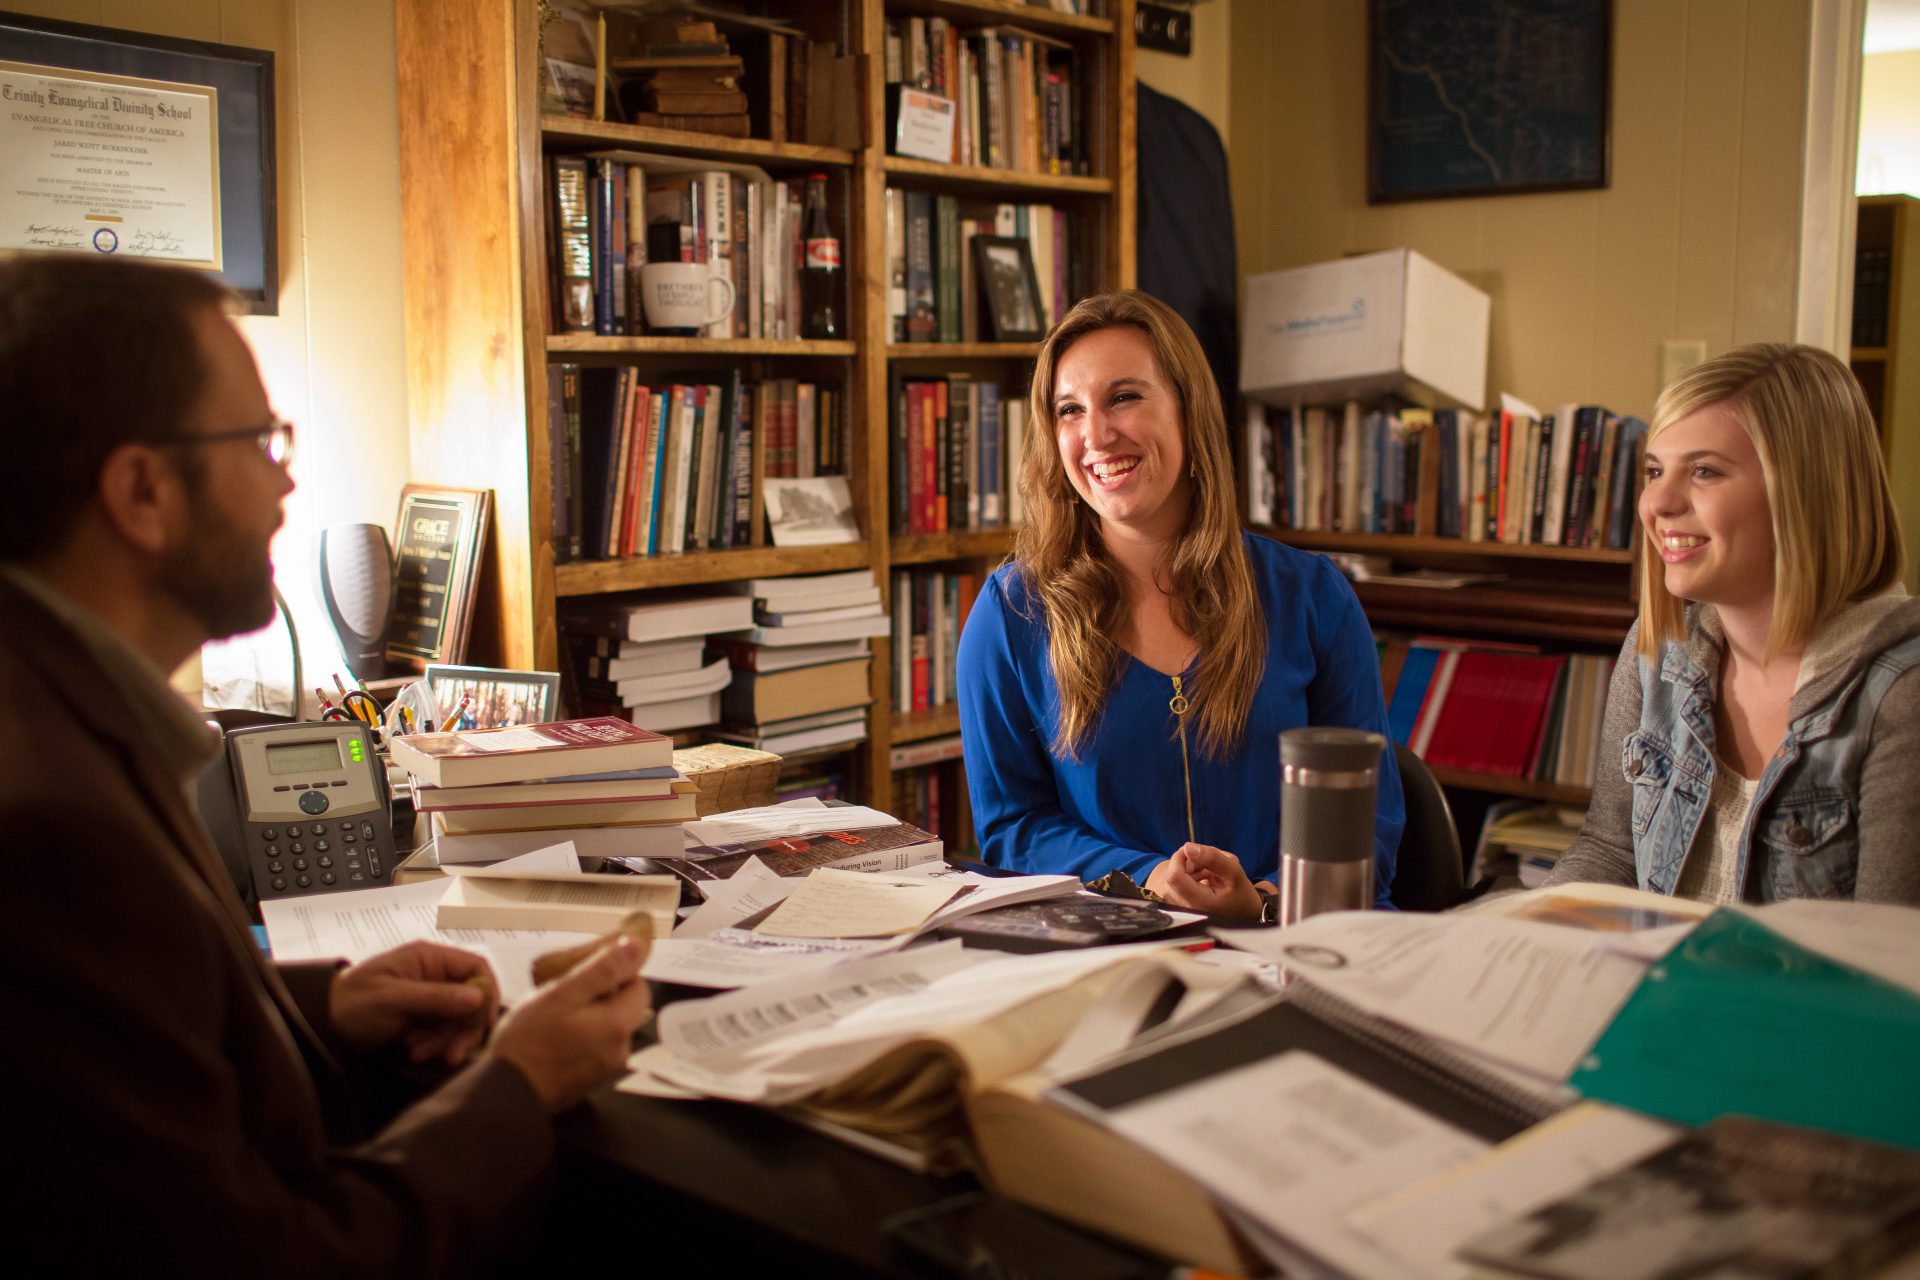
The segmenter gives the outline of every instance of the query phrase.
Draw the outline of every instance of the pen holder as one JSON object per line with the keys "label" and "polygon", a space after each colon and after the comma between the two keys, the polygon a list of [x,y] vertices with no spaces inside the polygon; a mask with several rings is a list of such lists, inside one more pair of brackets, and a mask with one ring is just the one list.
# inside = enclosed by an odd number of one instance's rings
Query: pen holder
{"label": "pen holder", "polygon": [[1372,905],[1378,759],[1388,743],[1380,734],[1351,729],[1314,727],[1290,730],[1280,735],[1281,775],[1278,863],[1278,922],[1282,927],[1323,911],[1364,909]]}

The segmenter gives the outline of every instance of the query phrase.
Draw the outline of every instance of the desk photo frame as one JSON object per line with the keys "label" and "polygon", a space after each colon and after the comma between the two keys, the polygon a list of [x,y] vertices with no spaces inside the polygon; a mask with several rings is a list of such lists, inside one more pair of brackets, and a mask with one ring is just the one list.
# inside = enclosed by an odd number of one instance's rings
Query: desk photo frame
{"label": "desk photo frame", "polygon": [[1024,238],[978,235],[971,242],[984,313],[993,341],[1038,341],[1044,337],[1049,326],[1044,312],[1030,245]]}
{"label": "desk photo frame", "polygon": [[[217,278],[235,291],[253,315],[278,314],[277,190],[275,134],[275,56],[271,51],[169,37],[0,12],[0,61],[56,74],[97,75],[213,90],[217,100],[217,154],[219,227],[223,253]],[[104,239],[95,250],[106,252]]]}
{"label": "desk photo frame", "polygon": [[[429,664],[423,674],[436,709],[435,724],[444,731],[459,728],[491,728],[549,722],[559,717],[559,673],[434,664]],[[465,699],[466,710],[458,725],[450,721]]]}

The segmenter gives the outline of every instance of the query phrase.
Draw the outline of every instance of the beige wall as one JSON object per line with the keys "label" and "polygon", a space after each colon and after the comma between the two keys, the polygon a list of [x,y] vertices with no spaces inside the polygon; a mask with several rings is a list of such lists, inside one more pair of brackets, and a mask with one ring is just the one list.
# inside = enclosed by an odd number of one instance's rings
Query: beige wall
{"label": "beige wall", "polygon": [[1863,66],[1857,195],[1897,193],[1920,195],[1920,49],[1865,56]]}
{"label": "beige wall", "polygon": [[[1233,0],[1203,0],[1193,11],[1194,27],[1191,56],[1183,57],[1143,49],[1136,52],[1136,76],[1137,80],[1194,108],[1218,129],[1223,143],[1231,148],[1230,125],[1230,86],[1233,57],[1231,51]],[[1272,0],[1242,0],[1243,5],[1265,5]]]}
{"label": "beige wall", "polygon": [[1793,337],[1809,10],[1807,0],[1617,0],[1615,8],[1611,186],[1605,190],[1368,206],[1365,196],[1365,4],[1353,0],[1237,4],[1232,13],[1231,105],[1236,226],[1244,275],[1400,245],[1421,251],[1489,292],[1493,300],[1489,392],[1511,391],[1542,407],[1574,399],[1645,415],[1658,390],[1660,342],[1700,338],[1710,355],[1742,342]]}
{"label": "beige wall", "polygon": [[279,315],[241,319],[276,407],[299,426],[295,489],[275,549],[280,586],[293,605],[312,664],[331,666],[323,624],[313,606],[312,569],[318,530],[330,524],[365,521],[390,526],[409,467],[400,280],[399,195],[393,0],[0,0],[0,10],[184,38],[268,49],[276,54],[279,247],[282,284]]}

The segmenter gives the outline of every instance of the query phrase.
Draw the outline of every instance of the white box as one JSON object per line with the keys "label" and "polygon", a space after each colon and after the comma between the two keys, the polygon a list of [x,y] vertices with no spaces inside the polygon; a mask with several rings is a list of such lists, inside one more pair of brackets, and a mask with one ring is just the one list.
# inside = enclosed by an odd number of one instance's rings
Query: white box
{"label": "white box", "polygon": [[1485,403],[1490,297],[1412,249],[1397,249],[1250,277],[1247,281],[1240,389],[1247,397],[1275,404],[1372,398],[1390,392],[1427,406],[1481,409]]}

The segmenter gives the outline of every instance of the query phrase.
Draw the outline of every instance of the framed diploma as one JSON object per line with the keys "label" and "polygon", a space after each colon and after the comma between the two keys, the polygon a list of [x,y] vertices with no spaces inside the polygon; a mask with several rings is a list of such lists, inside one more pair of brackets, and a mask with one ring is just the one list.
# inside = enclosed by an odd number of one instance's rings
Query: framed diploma
{"label": "framed diploma", "polygon": [[464,658],[471,629],[473,603],[490,515],[492,491],[408,485],[403,490],[395,531],[396,585],[393,617],[388,631],[387,658],[418,670],[428,663],[458,664]]}
{"label": "framed diploma", "polygon": [[135,256],[175,262],[215,273],[258,314],[277,314],[278,280],[274,140],[274,55],[268,51],[162,37],[0,13],[0,252],[75,252]]}

